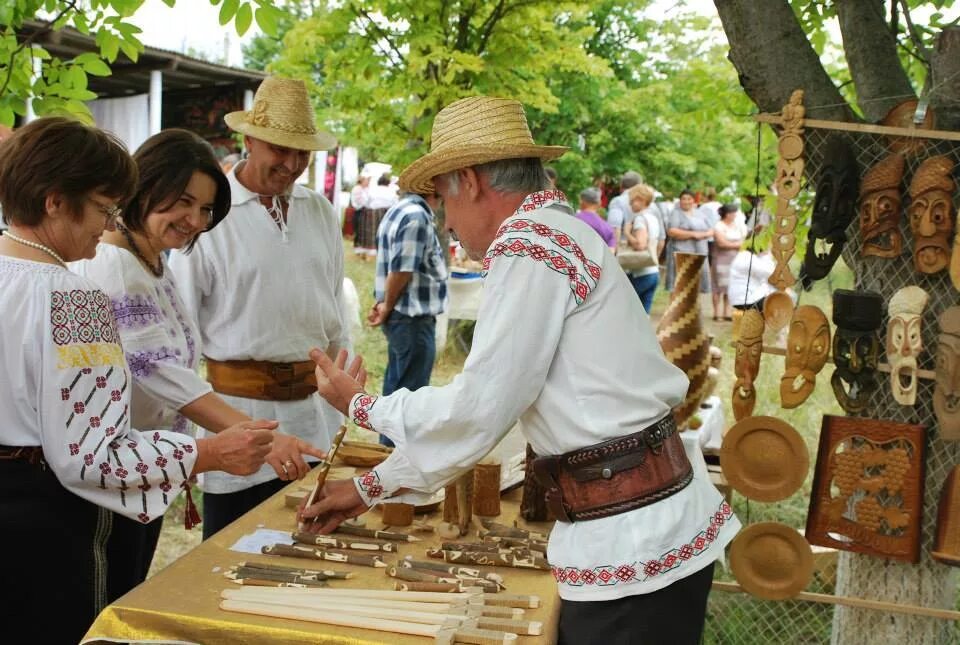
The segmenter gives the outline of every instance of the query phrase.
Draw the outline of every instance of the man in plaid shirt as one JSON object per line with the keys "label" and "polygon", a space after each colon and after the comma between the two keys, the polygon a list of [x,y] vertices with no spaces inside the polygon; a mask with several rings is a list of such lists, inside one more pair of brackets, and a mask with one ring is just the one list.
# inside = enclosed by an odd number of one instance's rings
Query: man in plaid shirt
{"label": "man in plaid shirt", "polygon": [[[425,197],[410,193],[392,206],[383,217],[377,232],[377,260],[375,284],[375,303],[367,318],[372,326],[382,326],[388,342],[388,362],[383,388],[384,396],[404,387],[412,392],[429,383],[436,351],[435,340],[436,315],[445,311],[447,295],[447,269],[435,227],[433,211],[439,204],[439,197],[435,195]],[[392,442],[381,434],[379,442],[392,447]]]}

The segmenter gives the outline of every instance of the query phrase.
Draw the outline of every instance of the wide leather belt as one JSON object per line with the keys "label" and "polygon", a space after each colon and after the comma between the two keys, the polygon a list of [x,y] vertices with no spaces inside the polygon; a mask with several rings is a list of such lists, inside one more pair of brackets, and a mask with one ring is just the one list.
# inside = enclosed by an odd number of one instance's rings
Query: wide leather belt
{"label": "wide leather belt", "polygon": [[686,455],[672,415],[668,415],[642,431],[556,456],[538,457],[533,463],[535,475],[546,491],[546,503],[558,520],[568,522],[591,520],[611,516],[645,506],[666,498],[687,486],[693,478],[692,467]]}
{"label": "wide leather belt", "polygon": [[280,401],[303,400],[317,391],[314,362],[309,360],[289,363],[247,360],[217,361],[206,357],[207,378],[216,392],[228,395],[261,400]]}
{"label": "wide leather belt", "polygon": [[44,459],[42,448],[38,446],[18,446],[14,447],[8,446],[0,446],[0,460],[24,461],[33,465],[39,465],[45,468],[47,464]]}

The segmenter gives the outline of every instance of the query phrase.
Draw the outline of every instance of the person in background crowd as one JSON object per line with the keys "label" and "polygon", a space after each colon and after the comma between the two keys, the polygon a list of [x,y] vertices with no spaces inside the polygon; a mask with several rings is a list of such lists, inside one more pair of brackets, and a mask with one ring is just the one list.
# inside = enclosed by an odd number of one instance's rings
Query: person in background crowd
{"label": "person in background crowd", "polygon": [[[325,533],[384,499],[412,503],[461,475],[489,452],[517,420],[538,456],[536,469],[551,492],[551,507],[559,519],[550,533],[548,555],[562,600],[558,642],[575,645],[657,643],[696,645],[701,636],[714,565],[740,526],[729,505],[711,483],[695,437],[683,439],[676,430],[671,411],[683,398],[689,383],[685,374],[665,359],[650,322],[606,244],[570,211],[561,193],[549,189],[542,163],[563,153],[564,147],[535,145],[519,102],[505,99],[471,96],[443,108],[434,121],[431,152],[411,164],[400,177],[404,189],[442,196],[448,222],[472,259],[483,259],[487,274],[472,347],[462,372],[447,386],[398,391],[388,396],[369,395],[352,375],[362,373],[359,359],[346,370],[345,352],[333,360],[316,350],[318,387],[328,400],[365,427],[390,437],[398,446],[382,464],[354,479],[327,481],[315,503],[299,512],[315,529]],[[613,585],[582,584],[585,576],[602,568],[624,572]],[[610,468],[612,480],[588,474]]]}
{"label": "person in background crowd", "polygon": [[611,251],[615,252],[617,244],[613,231],[609,225],[601,218],[597,212],[600,206],[600,189],[593,187],[582,190],[579,196],[579,210],[575,215],[575,217],[586,223],[602,237]]}
{"label": "person in background crowd", "polygon": [[[671,213],[666,224],[668,238],[672,243],[668,253],[667,278],[667,290],[673,290],[676,271],[672,253],[684,253],[708,256],[708,242],[714,238],[713,229],[707,217],[696,208],[693,193],[687,189],[680,193],[678,205]],[[709,259],[704,264],[701,276],[701,293],[710,293],[709,266]]]}
{"label": "person in background crowd", "polygon": [[[718,211],[720,219],[714,227],[714,239],[715,249],[711,264],[711,287],[714,321],[724,320],[728,321],[732,320],[730,309],[730,301],[727,294],[730,278],[730,266],[747,236],[746,225],[736,223],[736,218],[739,208],[735,203],[721,205]],[[720,308],[722,303],[722,315]]]}
{"label": "person in background crowd", "polygon": [[748,231],[751,234],[759,234],[772,222],[772,214],[765,208],[763,196],[751,196],[745,198],[750,208],[749,212],[744,216],[744,221]]}
{"label": "person in background crowd", "polygon": [[751,308],[756,308],[762,311],[765,297],[776,290],[768,281],[776,266],[773,258],[769,251],[755,246],[749,239],[743,245],[731,263],[729,271],[729,282],[727,288],[727,295],[728,301],[735,309],[744,310]]}
{"label": "person in background crowd", "polygon": [[[169,266],[189,315],[197,321],[210,384],[232,409],[255,418],[264,417],[279,420],[284,431],[314,446],[328,448],[343,416],[317,396],[309,362],[302,361],[312,345],[319,344],[336,356],[338,349],[350,347],[349,323],[342,318],[344,262],[339,220],[327,198],[294,182],[308,165],[311,151],[331,149],[337,143],[331,135],[316,130],[314,113],[304,82],[268,76],[257,89],[252,110],[228,113],[224,119],[229,127],[243,135],[248,156],[227,175],[231,195],[229,216],[197,239],[191,251],[172,251]],[[280,477],[269,463],[247,478],[214,473],[199,480],[204,493],[203,530],[205,540],[286,485],[289,479]],[[303,465],[294,457],[286,470],[300,472]]]}
{"label": "person in background crowd", "polygon": [[[134,426],[141,430],[170,430],[185,433],[189,420],[215,433],[232,425],[250,420],[250,416],[227,405],[197,373],[201,352],[198,327],[187,315],[163,254],[172,249],[190,250],[202,233],[211,230],[226,216],[230,206],[230,186],[220,169],[209,144],[191,132],[171,128],[149,138],[133,155],[139,173],[136,189],[115,229],[105,231],[93,259],[70,263],[71,270],[95,282],[109,297],[124,352],[133,376],[130,417]],[[162,516],[145,525],[117,514],[113,521],[114,529],[108,542],[108,589],[111,602],[146,579],[162,526]],[[272,452],[265,459],[283,481],[304,477],[309,470],[300,453],[322,458],[323,452],[290,435],[275,433]]]}
{"label": "person in background crowd", "polygon": [[[388,345],[388,362],[383,385],[383,394],[388,395],[401,388],[414,391],[429,384],[436,351],[435,337],[436,317],[445,310],[447,297],[447,268],[435,226],[434,213],[440,202],[438,196],[432,193],[425,196],[409,193],[387,211],[379,227],[374,302],[367,321],[373,326],[382,326]],[[392,447],[394,443],[382,434],[379,438],[381,444]]]}
{"label": "person in background crowd", "polygon": [[16,641],[43,643],[77,643],[109,600],[107,578],[110,565],[107,550],[115,512],[144,525],[161,516],[194,475],[217,469],[242,476],[257,471],[271,449],[276,422],[240,422],[211,437],[198,439],[165,430],[140,431],[131,427],[131,376],[108,297],[93,282],[69,271],[65,263],[94,257],[102,232],[113,231],[120,208],[137,185],[136,166],[120,142],[105,132],[62,117],[45,117],[25,125],[0,146],[0,199],[9,228],[0,238],[0,402],[0,549],[9,556],[3,566],[4,584],[0,597],[7,620],[2,633]]}
{"label": "person in background crowd", "polygon": [[[625,224],[624,234],[631,247],[636,250],[649,249],[655,258],[659,258],[665,244],[665,233],[658,217],[653,211],[651,204],[654,197],[654,190],[646,184],[640,184],[631,188],[627,192],[631,208],[634,213],[634,218]],[[655,265],[635,272],[627,272],[628,277],[643,305],[646,312],[650,314],[659,278],[659,266]]]}
{"label": "person in background crowd", "polygon": [[640,174],[634,171],[628,171],[623,174],[620,183],[621,193],[610,201],[607,211],[607,222],[614,232],[614,238],[617,243],[620,241],[625,223],[633,220],[634,215],[629,203],[629,198],[627,194],[627,190],[643,182]]}
{"label": "person in background crowd", "polygon": [[712,227],[721,219],[718,214],[721,203],[717,199],[717,192],[714,187],[709,186],[704,189],[703,199],[698,208],[705,214]]}
{"label": "person in background crowd", "polygon": [[353,233],[354,237],[353,242],[353,249],[355,254],[364,256],[365,260],[366,251],[363,247],[361,241],[362,234],[361,231],[366,209],[369,203],[369,190],[370,176],[361,174],[356,184],[351,191],[350,204],[353,209],[352,220]]}
{"label": "person in background crowd", "polygon": [[398,200],[396,187],[391,184],[391,174],[383,173],[377,180],[375,185],[369,187],[367,204],[360,222],[361,232],[361,241],[360,246],[363,253],[367,256],[375,256],[377,249],[377,235],[380,223],[385,214]]}
{"label": "person in background crowd", "polygon": [[557,183],[558,175],[556,170],[553,167],[547,166],[544,169],[549,181],[551,189],[557,189]]}

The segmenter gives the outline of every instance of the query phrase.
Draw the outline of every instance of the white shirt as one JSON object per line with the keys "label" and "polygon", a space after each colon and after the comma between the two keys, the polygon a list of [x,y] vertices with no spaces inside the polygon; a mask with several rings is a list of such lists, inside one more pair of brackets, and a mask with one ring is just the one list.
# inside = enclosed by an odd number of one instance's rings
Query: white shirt
{"label": "white shirt", "polygon": [[[204,355],[216,360],[259,360],[285,362],[309,360],[308,353],[312,347],[350,349],[349,321],[343,320],[343,251],[338,221],[329,202],[323,196],[295,184],[290,200],[285,233],[281,232],[255,194],[238,182],[233,170],[227,175],[232,189],[231,211],[212,231],[200,235],[192,253],[172,252],[168,264],[189,314],[197,320]],[[281,430],[326,450],[343,417],[316,394],[298,401],[266,401],[221,395],[227,403],[254,418],[279,420]],[[235,492],[276,478],[273,468],[266,464],[255,474],[244,478],[220,472],[205,473],[200,482],[203,490],[215,493]]]}
{"label": "white shirt", "polygon": [[351,206],[355,209],[365,208],[369,200],[369,189],[359,184],[351,189],[351,199],[350,197]]}
{"label": "white shirt", "polygon": [[[645,228],[648,232],[648,248],[656,259],[658,243],[661,240],[665,240],[665,232],[656,213],[653,212],[652,207],[648,207],[647,209],[635,215],[632,225],[634,229]],[[647,275],[659,272],[659,266],[655,265],[635,272],[629,272],[635,275]]]}
{"label": "white shirt", "polygon": [[632,217],[633,212],[630,206],[627,191],[623,191],[608,203],[607,215],[606,222],[613,228],[615,232],[618,227],[622,229],[628,218]]}
{"label": "white shirt", "polygon": [[732,305],[752,304],[776,290],[767,280],[775,269],[775,261],[770,253],[762,254],[751,254],[747,249],[737,253],[730,266],[729,281],[727,293],[729,301]]}
{"label": "white shirt", "polygon": [[[88,501],[144,523],[161,516],[194,469],[197,453],[195,439],[178,433],[162,431],[140,432],[130,427],[130,398],[132,381],[107,296],[94,283],[59,266],[0,256],[0,368],[0,408],[4,417],[0,427],[0,446],[41,446],[47,463],[65,488]],[[57,509],[37,509],[41,512],[57,513]]]}
{"label": "white shirt", "polygon": [[368,196],[367,208],[372,210],[385,209],[389,208],[398,201],[397,187],[389,185],[371,185],[368,189]]}
{"label": "white shirt", "polygon": [[[555,455],[641,430],[666,415],[681,402],[689,385],[685,374],[665,359],[648,318],[614,256],[589,226],[554,206],[563,198],[559,191],[544,191],[530,196],[504,224],[482,262],[487,273],[472,348],[461,373],[446,387],[425,387],[413,392],[403,389],[388,396],[356,395],[349,408],[354,421],[392,439],[398,447],[387,460],[356,482],[367,503],[387,497],[404,487],[423,494],[438,489],[487,454],[519,417],[525,436],[539,455]],[[683,442],[694,467],[694,479],[686,488],[662,501],[612,517],[570,524],[558,522],[551,533],[548,552],[561,597],[570,600],[604,600],[653,591],[698,571],[720,557],[740,526],[731,509],[710,481],[696,441]],[[394,496],[398,500],[416,501],[417,493]]]}
{"label": "white shirt", "polygon": [[186,310],[177,292],[169,270],[166,266],[162,277],[157,278],[148,271],[131,252],[112,244],[100,243],[94,259],[70,263],[70,270],[95,282],[108,295],[127,361],[134,378],[132,397],[132,423],[139,429],[167,428],[186,433],[190,426],[188,420],[176,411],[212,391],[211,385],[196,373],[201,354],[199,332],[191,317],[186,315]]}

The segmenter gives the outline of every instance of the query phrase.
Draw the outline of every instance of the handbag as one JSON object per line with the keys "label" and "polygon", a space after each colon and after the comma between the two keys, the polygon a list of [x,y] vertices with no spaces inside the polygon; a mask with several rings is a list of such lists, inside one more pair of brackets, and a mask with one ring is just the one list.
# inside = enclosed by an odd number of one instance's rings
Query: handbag
{"label": "handbag", "polygon": [[617,258],[622,270],[630,272],[637,271],[658,265],[657,259],[651,252],[649,248],[649,243],[647,249],[639,251],[633,249],[627,242],[622,241],[618,249]]}

